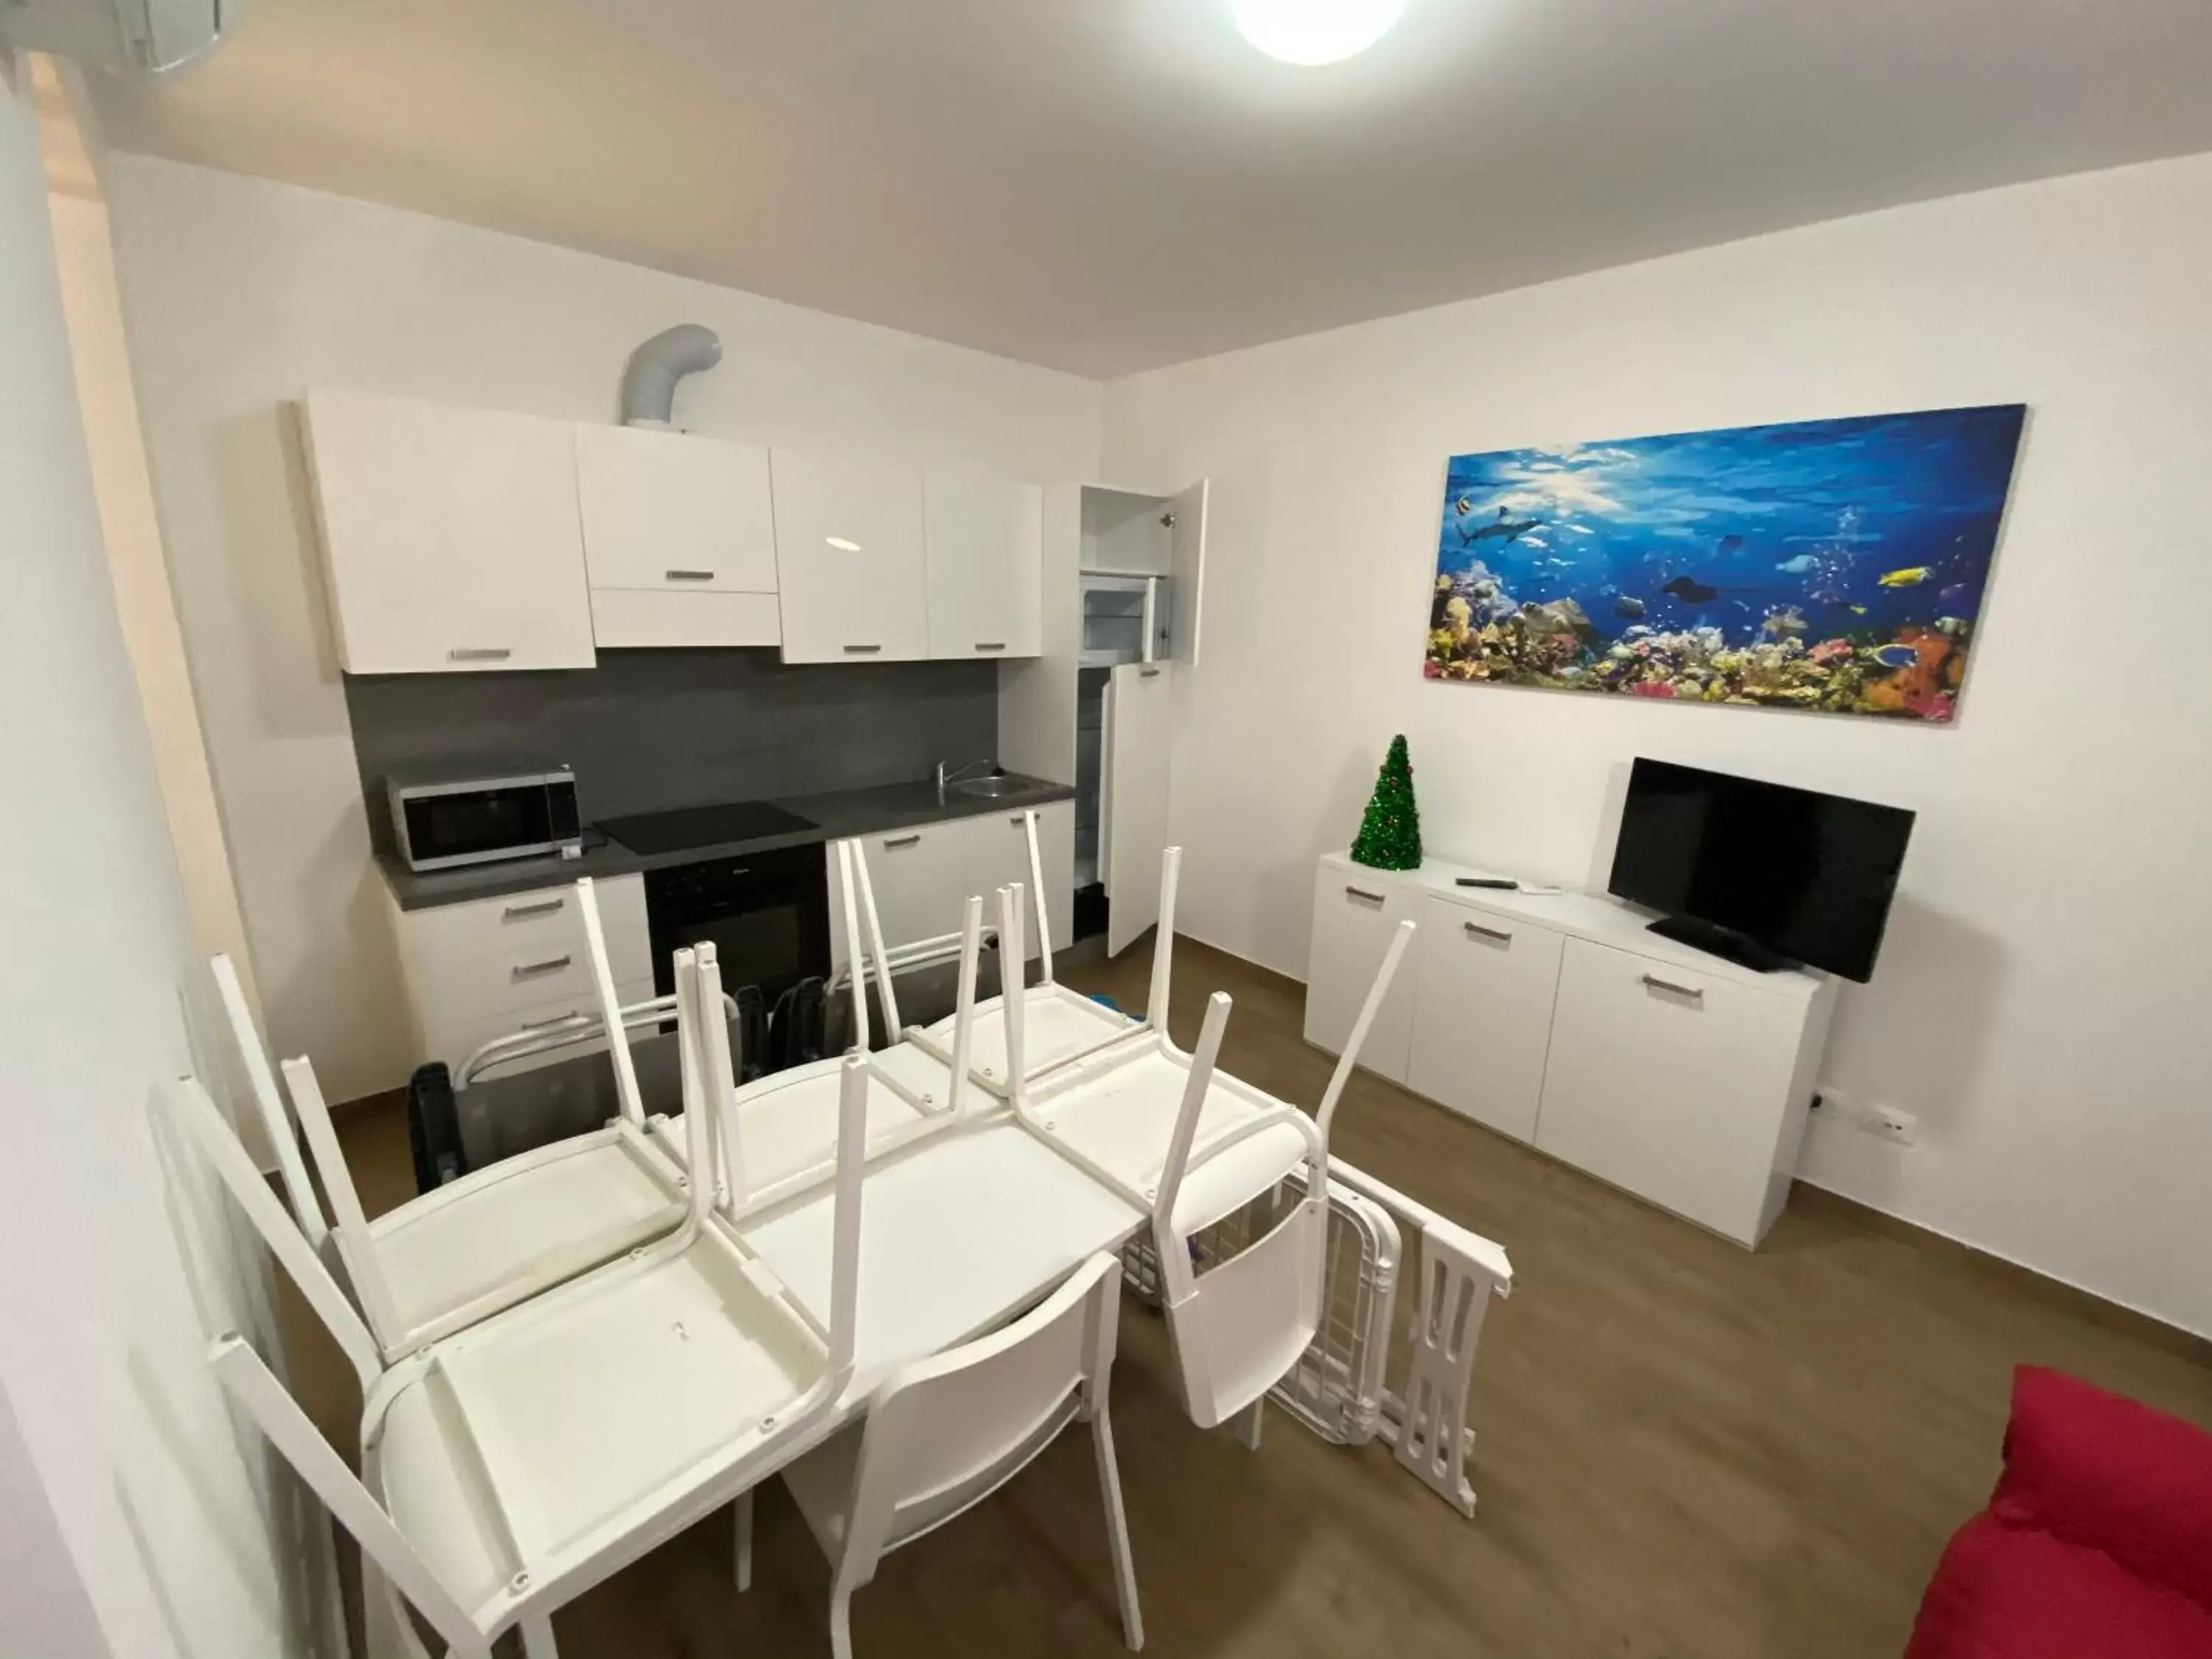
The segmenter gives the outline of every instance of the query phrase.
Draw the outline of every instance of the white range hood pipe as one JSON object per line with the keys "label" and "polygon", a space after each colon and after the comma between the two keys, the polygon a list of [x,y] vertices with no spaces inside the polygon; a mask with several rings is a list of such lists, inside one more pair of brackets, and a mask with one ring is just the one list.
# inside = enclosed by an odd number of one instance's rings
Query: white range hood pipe
{"label": "white range hood pipe", "polygon": [[678,382],[684,376],[717,366],[724,355],[719,337],[712,330],[695,323],[672,327],[647,339],[633,352],[624,372],[621,395],[622,421],[624,425],[666,429],[671,424],[673,398]]}

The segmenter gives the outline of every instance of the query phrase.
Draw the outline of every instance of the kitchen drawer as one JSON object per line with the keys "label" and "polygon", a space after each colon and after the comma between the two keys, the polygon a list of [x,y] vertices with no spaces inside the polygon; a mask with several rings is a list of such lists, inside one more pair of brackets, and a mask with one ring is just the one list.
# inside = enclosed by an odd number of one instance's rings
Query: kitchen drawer
{"label": "kitchen drawer", "polygon": [[[400,953],[418,1024],[424,1029],[446,1029],[590,992],[591,978],[587,945],[574,886],[567,885],[398,914]],[[617,982],[653,977],[641,877],[629,874],[594,884],[613,974]]]}
{"label": "kitchen drawer", "polygon": [[[445,1063],[458,1080],[462,1065],[475,1051],[495,1039],[579,1013],[599,1014],[597,994],[587,988],[581,994],[568,995],[519,1010],[483,1015],[424,1030],[422,1061]],[[605,1041],[596,1039],[589,1043],[574,1043],[548,1054],[536,1056],[500,1068],[500,1075],[526,1070],[587,1054],[605,1053]],[[649,1000],[656,994],[651,975],[617,982],[617,1000],[625,1007]]]}
{"label": "kitchen drawer", "polygon": [[1565,936],[1548,929],[1431,895],[1423,901],[1413,961],[1401,969],[1415,977],[1415,1000],[1406,1082],[1411,1089],[1466,1116],[1526,1142],[1535,1134]]}

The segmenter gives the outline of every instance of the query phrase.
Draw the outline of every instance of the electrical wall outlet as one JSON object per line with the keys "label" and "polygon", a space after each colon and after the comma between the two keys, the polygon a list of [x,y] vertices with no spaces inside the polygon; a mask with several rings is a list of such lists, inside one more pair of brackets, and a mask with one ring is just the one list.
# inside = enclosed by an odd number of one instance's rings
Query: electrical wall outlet
{"label": "electrical wall outlet", "polygon": [[1861,1126],[1870,1133],[1905,1146],[1917,1145],[1918,1136],[1917,1120],[1914,1115],[1894,1106],[1878,1103],[1869,1103],[1862,1110]]}

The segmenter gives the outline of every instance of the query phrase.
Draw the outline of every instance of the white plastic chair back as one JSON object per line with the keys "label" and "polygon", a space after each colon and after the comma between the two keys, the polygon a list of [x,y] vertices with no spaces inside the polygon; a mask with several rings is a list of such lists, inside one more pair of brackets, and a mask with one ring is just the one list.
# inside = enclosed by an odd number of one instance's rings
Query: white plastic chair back
{"label": "white plastic chair back", "polygon": [[276,1156],[288,1203],[310,1244],[319,1250],[323,1248],[330,1228],[301,1154],[298,1134],[285,1110],[264,1048],[247,1006],[235,967],[227,953],[211,957],[210,966],[258,1116]]}
{"label": "white plastic chair back", "polygon": [[1034,1459],[1071,1420],[1090,1417],[1104,1396],[1116,1344],[1121,1270],[1117,1258],[1101,1253],[1086,1261],[1043,1304],[991,1336],[897,1371],[878,1389],[869,1406],[844,1536],[838,1582],[849,1589],[868,1583],[882,1554],[944,1523],[988,1496]]}
{"label": "white plastic chair back", "polygon": [[[1218,992],[1211,999],[1155,1201],[1152,1226],[1165,1310],[1188,1413],[1200,1427],[1214,1427],[1250,1407],[1296,1364],[1320,1329],[1329,1221],[1327,1140],[1329,1126],[1354,1062],[1415,929],[1409,921],[1395,935],[1313,1120],[1289,1109],[1253,1118],[1193,1156],[1193,1147],[1231,1008],[1230,997]],[[1286,1198],[1287,1210],[1267,1234],[1201,1276],[1192,1268],[1191,1235],[1216,1217],[1200,1217],[1188,1228],[1176,1221],[1177,1200],[1190,1171],[1251,1136],[1286,1124],[1299,1127],[1308,1137],[1307,1165],[1302,1192]]]}

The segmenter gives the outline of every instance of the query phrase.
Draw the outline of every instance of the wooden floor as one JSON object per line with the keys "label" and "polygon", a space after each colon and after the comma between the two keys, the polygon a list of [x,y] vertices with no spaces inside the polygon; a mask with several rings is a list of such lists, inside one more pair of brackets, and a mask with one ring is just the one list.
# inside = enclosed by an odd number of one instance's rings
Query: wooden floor
{"label": "wooden floor", "polygon": [[[1150,1655],[1482,1659],[1804,1659],[1898,1654],[1942,1542],[1989,1492],[2015,1362],[2050,1364],[2212,1425],[2212,1352],[2197,1342],[1802,1187],[1764,1249],[1750,1255],[1364,1075],[1346,1095],[1332,1151],[1508,1247],[1520,1282],[1489,1321],[1471,1403],[1479,1512],[1470,1523],[1395,1468],[1385,1448],[1331,1449],[1276,1413],[1257,1455],[1182,1417],[1158,1318],[1131,1310],[1113,1383],[1115,1414]],[[1109,1562],[1089,1449],[1077,1430],[978,1511],[891,1557],[854,1603],[855,1648],[861,1659],[1121,1653]],[[733,1594],[727,1517],[700,1526],[559,1614],[563,1659],[663,1659],[826,1654],[827,1569],[780,1486],[762,1495],[755,1590]],[[1235,998],[1223,1065],[1297,1104],[1317,1100],[1329,1062],[1301,1042],[1302,988],[1220,953],[1179,943],[1174,1034],[1194,1043],[1205,995],[1223,988]],[[373,1209],[410,1195],[404,1125],[388,1105],[345,1121],[346,1148]],[[331,1348],[301,1343],[302,1389],[343,1445],[358,1404]],[[1139,1008],[1149,964],[1143,951],[1066,975]]]}

